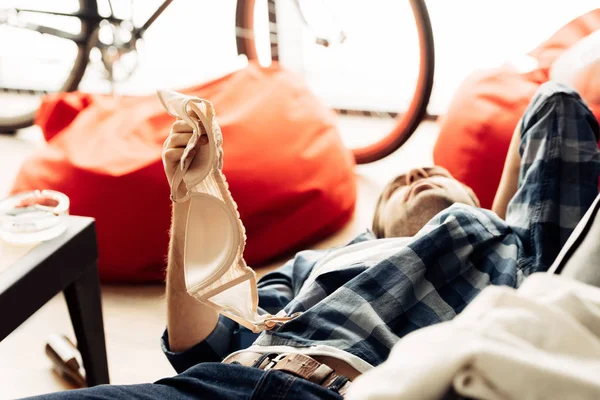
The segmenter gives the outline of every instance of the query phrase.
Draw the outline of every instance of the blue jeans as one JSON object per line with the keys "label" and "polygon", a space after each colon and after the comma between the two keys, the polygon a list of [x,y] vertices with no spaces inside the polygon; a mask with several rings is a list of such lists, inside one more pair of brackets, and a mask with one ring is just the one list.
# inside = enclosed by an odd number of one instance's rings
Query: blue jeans
{"label": "blue jeans", "polygon": [[136,399],[152,400],[157,399],[163,400],[196,399],[230,399],[234,400],[249,399],[300,399],[304,400],[317,399],[342,399],[335,387],[329,389],[282,371],[274,370],[263,371],[259,369],[233,364],[209,363],[201,363],[176,376],[162,379],[152,384],[120,385],[104,385],[84,389],[60,392],[31,398],[34,399],[61,400],[82,399],[109,400],[117,399],[121,400]]}

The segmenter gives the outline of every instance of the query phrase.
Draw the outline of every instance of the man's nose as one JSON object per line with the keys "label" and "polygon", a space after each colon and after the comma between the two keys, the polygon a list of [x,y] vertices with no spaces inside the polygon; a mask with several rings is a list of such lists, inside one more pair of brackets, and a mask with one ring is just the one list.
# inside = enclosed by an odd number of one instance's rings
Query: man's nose
{"label": "man's nose", "polygon": [[417,181],[428,177],[427,173],[424,169],[420,168],[415,168],[417,169],[412,169],[406,176],[407,181],[407,185],[409,185]]}

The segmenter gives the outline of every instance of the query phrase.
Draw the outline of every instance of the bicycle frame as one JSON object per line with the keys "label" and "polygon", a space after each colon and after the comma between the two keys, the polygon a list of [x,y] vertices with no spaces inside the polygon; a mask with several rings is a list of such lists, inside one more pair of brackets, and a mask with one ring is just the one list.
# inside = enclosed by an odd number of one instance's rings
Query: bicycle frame
{"label": "bicycle frame", "polygon": [[[20,13],[31,13],[44,14],[68,17],[74,17],[89,22],[95,26],[99,25],[101,21],[107,21],[111,23],[117,24],[127,21],[124,19],[116,18],[113,12],[111,0],[107,0],[111,11],[109,16],[104,17],[99,14],[97,0],[85,0],[82,10],[93,10],[74,13],[66,13],[19,8],[14,8],[3,11],[7,12]],[[52,27],[24,22],[22,21],[18,24],[13,25],[33,30],[46,34],[70,40],[78,44],[85,44],[88,39],[88,35],[79,34],[75,34]],[[174,0],[164,0],[154,13],[139,27],[134,27],[133,32],[134,39],[140,39],[146,31]],[[9,18],[6,18],[6,23],[10,24]],[[1,18],[0,22],[3,22]]]}

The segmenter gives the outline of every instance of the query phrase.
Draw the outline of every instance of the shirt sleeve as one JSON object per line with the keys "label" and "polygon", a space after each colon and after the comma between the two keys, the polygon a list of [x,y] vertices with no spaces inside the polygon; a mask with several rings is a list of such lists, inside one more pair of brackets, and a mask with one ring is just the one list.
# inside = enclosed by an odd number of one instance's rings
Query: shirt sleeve
{"label": "shirt sleeve", "polygon": [[524,243],[520,261],[527,273],[546,270],[550,266],[578,223],[598,194],[598,179],[600,171],[600,158],[598,150],[598,123],[589,109],[576,92],[565,86],[549,81],[541,86],[529,105],[522,119],[520,152],[521,160],[518,189],[508,206],[506,221]]}
{"label": "shirt sleeve", "polygon": [[177,372],[180,373],[197,364],[204,362],[221,362],[230,352],[235,333],[239,328],[238,324],[227,318],[220,315],[217,325],[211,334],[205,340],[186,350],[181,352],[175,352],[171,350],[169,346],[168,332],[165,328],[161,341],[161,347],[168,360]]}

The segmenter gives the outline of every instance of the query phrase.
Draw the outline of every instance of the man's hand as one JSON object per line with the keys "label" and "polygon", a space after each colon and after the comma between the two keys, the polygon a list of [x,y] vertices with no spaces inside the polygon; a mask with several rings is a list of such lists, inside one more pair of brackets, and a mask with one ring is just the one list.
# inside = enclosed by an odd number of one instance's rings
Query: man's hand
{"label": "man's hand", "polygon": [[[167,327],[169,334],[169,344],[171,351],[183,351],[203,340],[214,330],[218,320],[218,315],[216,311],[197,301],[187,293],[185,282],[184,259],[185,237],[188,212],[190,201],[180,203],[174,203],[170,245],[169,249],[166,286],[167,308]],[[170,184],[177,169],[185,148],[192,135],[192,127],[179,119],[173,125],[169,136],[165,142],[162,157],[166,176]],[[204,145],[208,143],[207,135],[202,135],[199,144]],[[186,190],[184,182],[178,190]],[[191,151],[189,157],[195,156],[196,151]]]}
{"label": "man's hand", "polygon": [[[165,141],[163,148],[162,157],[164,169],[169,183],[171,185],[173,181],[173,177],[177,169],[184,152],[186,146],[192,136],[193,128],[182,120],[177,120],[172,126],[171,131],[168,137]],[[205,145],[208,143],[208,139],[206,135],[202,135],[199,141],[201,145]],[[182,181],[181,187],[177,188],[178,191],[183,191],[182,195],[185,195],[185,188]],[[196,153],[196,149],[194,149],[189,153],[188,157],[194,157]]]}

